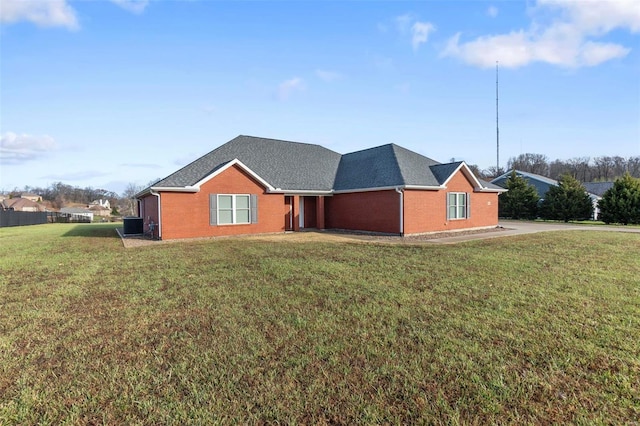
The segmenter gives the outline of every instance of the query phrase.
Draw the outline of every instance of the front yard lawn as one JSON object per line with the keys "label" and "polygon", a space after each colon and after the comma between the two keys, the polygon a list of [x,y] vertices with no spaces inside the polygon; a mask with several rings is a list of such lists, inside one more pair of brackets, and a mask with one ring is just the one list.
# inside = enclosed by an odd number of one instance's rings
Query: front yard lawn
{"label": "front yard lawn", "polygon": [[124,249],[113,224],[53,224],[0,230],[0,424],[297,424],[425,424],[539,424],[580,423],[627,424],[640,421],[640,234],[590,231],[550,232],[449,245],[391,245],[387,244],[276,242],[241,239],[203,240]]}

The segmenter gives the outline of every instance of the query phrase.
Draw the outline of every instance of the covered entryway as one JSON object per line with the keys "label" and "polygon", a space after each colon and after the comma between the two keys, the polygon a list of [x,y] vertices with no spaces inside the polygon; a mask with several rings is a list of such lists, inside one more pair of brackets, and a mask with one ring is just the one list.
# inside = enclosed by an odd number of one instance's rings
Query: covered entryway
{"label": "covered entryway", "polygon": [[300,228],[317,228],[317,197],[303,196],[300,200]]}
{"label": "covered entryway", "polygon": [[284,197],[285,211],[284,219],[285,231],[297,231],[305,229],[325,229],[324,196],[294,195],[287,195]]}

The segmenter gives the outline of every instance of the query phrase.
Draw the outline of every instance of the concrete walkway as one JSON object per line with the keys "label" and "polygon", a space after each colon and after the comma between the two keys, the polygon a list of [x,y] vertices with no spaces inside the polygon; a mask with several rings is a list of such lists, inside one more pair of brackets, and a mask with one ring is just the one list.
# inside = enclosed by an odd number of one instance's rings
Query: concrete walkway
{"label": "concrete walkway", "polygon": [[494,238],[542,232],[555,231],[580,230],[614,232],[626,232],[640,234],[640,228],[636,227],[598,225],[583,225],[566,223],[548,222],[539,222],[521,221],[503,220],[498,223],[504,230],[497,232],[490,232],[431,239],[426,241],[434,243],[454,243],[466,241]]}

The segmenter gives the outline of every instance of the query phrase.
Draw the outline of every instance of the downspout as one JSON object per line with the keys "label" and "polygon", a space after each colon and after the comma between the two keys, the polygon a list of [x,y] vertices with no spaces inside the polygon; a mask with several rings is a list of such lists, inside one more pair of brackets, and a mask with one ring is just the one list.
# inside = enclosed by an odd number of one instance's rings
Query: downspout
{"label": "downspout", "polygon": [[400,210],[399,214],[400,214],[399,220],[400,228],[400,236],[404,236],[404,201],[403,191],[400,187],[396,187],[395,190],[400,196]]}
{"label": "downspout", "polygon": [[157,197],[158,220],[158,240],[161,240],[162,230],[161,209],[160,198],[160,194],[157,192],[152,191],[154,190],[150,190],[150,194]]}

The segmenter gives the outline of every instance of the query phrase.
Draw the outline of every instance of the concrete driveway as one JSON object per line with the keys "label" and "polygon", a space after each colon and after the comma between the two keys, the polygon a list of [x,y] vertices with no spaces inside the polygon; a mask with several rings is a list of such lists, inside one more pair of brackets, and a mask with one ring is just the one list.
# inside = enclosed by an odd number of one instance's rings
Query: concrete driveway
{"label": "concrete driveway", "polygon": [[636,227],[595,225],[583,225],[566,223],[548,222],[538,222],[502,220],[498,223],[503,229],[502,231],[490,232],[486,232],[432,239],[427,241],[435,243],[452,243],[475,240],[501,237],[552,231],[583,230],[613,232],[626,232],[640,234],[640,228]]}

